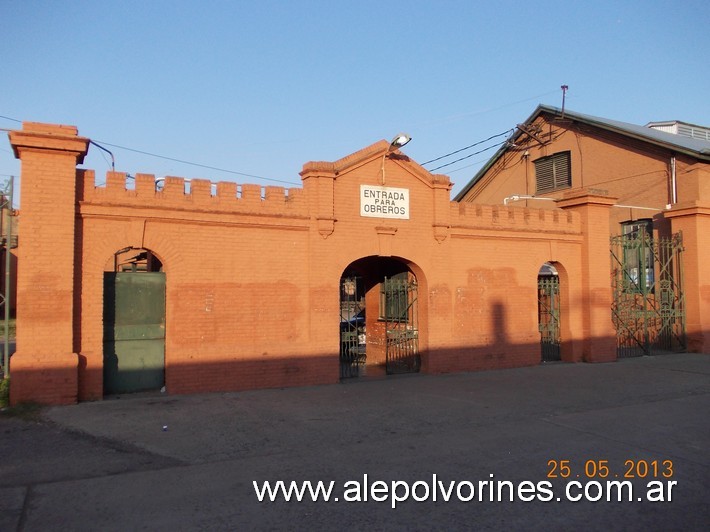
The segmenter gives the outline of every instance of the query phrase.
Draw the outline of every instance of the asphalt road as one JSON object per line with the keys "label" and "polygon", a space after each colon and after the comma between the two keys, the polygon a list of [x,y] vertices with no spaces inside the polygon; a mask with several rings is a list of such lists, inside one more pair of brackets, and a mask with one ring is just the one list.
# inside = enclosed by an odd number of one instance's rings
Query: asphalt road
{"label": "asphalt road", "polygon": [[[710,355],[684,354],[641,358],[605,364],[556,364],[509,370],[435,376],[419,375],[350,382],[338,385],[189,396],[137,395],[44,410],[39,421],[0,416],[0,530],[452,530],[707,530],[710,520]],[[265,481],[334,482],[330,500],[261,502],[257,498],[253,482],[261,489]],[[393,501],[392,492],[402,499],[409,489],[409,501]],[[608,484],[613,501],[605,500]],[[620,485],[623,502],[616,502]]]}

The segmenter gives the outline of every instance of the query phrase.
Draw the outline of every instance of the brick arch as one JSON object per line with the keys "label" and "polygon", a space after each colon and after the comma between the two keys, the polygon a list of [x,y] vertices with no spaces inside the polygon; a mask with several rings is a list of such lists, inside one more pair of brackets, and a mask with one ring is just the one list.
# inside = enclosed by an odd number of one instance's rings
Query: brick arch
{"label": "brick arch", "polygon": [[[340,269],[339,280],[349,271],[362,275],[370,286],[370,289],[390,272],[394,272],[397,268],[392,267],[393,263],[399,263],[403,269],[410,271],[414,276],[417,282],[418,332],[419,352],[422,362],[421,371],[428,371],[428,346],[429,340],[428,329],[429,325],[428,314],[428,306],[429,300],[427,279],[423,269],[415,262],[405,257],[399,256],[385,256],[371,255],[358,258],[349,262]],[[366,296],[367,301],[370,297],[379,298],[378,294]],[[371,316],[367,321],[371,324],[374,323]],[[366,305],[371,308],[370,303]]]}
{"label": "brick arch", "polygon": [[82,267],[84,275],[97,270],[102,272],[105,265],[108,261],[112,259],[116,251],[129,247],[137,249],[145,249],[149,250],[156,255],[163,265],[163,270],[167,273],[181,261],[181,252],[177,245],[169,239],[158,238],[149,243],[143,242],[139,242],[131,238],[121,236],[120,238],[103,240],[100,247],[95,247],[91,249],[89,254],[84,256],[82,262]]}
{"label": "brick arch", "polygon": [[149,249],[156,254],[163,264],[163,269],[166,275],[175,270],[182,261],[182,254],[180,248],[177,244],[174,239],[166,238],[159,234],[150,233],[148,237],[141,247]]}
{"label": "brick arch", "polygon": [[[571,330],[570,276],[562,261],[550,260],[542,264],[541,267],[547,264],[553,267],[557,274],[559,283],[560,299],[560,353],[562,361],[573,361],[574,355],[572,345],[573,336]],[[539,268],[535,275],[537,276],[540,271]]]}
{"label": "brick arch", "polygon": [[105,238],[91,240],[92,246],[82,251],[81,261],[77,261],[76,278],[82,290],[75,290],[75,351],[80,355],[78,396],[80,400],[91,400],[100,399],[103,395],[103,343],[104,265],[112,259],[116,251],[128,247],[148,249],[160,259],[167,277],[182,259],[179,247],[166,239],[157,238],[142,242],[130,226],[121,231],[108,231]]}

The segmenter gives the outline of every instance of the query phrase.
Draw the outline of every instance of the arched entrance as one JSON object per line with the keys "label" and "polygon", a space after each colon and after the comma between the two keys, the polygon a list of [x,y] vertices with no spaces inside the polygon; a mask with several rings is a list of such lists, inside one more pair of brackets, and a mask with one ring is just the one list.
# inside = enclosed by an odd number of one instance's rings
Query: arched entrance
{"label": "arched entrance", "polygon": [[537,283],[538,289],[538,325],[541,336],[541,362],[561,361],[561,343],[560,310],[561,306],[559,277],[557,269],[552,263],[547,262],[542,265],[538,273]]}
{"label": "arched entrance", "polygon": [[421,367],[421,358],[419,350],[419,324],[418,283],[415,275],[405,262],[393,258],[369,257],[354,262],[345,269],[340,281],[340,378],[349,378],[367,375],[377,375],[418,372]]}
{"label": "arched entrance", "polygon": [[104,394],[127,393],[161,389],[165,382],[165,292],[166,280],[161,261],[149,250],[128,247],[114,253],[113,264],[108,264],[104,276],[104,348],[103,359]]}

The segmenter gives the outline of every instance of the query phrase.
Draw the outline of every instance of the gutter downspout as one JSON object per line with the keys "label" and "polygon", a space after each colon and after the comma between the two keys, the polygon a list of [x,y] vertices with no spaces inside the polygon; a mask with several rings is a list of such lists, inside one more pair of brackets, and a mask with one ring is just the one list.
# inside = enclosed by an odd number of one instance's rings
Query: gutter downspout
{"label": "gutter downspout", "polygon": [[676,162],[676,157],[672,156],[670,161],[671,173],[671,205],[675,205],[677,202],[677,185]]}

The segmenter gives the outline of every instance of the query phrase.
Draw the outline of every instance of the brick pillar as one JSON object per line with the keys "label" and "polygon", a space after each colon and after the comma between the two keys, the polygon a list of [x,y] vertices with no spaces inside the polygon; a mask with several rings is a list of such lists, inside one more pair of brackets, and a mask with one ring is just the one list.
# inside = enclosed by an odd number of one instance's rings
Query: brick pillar
{"label": "brick pillar", "polygon": [[333,163],[327,162],[309,162],[304,165],[301,174],[304,190],[308,196],[309,200],[309,208],[312,217],[315,212],[315,217],[318,231],[324,239],[333,234],[335,221],[334,214],[334,183],[336,176],[335,169]]}
{"label": "brick pillar", "polygon": [[710,246],[708,246],[708,234],[710,234],[710,201],[705,200],[687,204],[680,204],[675,206],[669,211],[664,212],[664,217],[670,219],[673,233],[682,231],[683,247],[683,272],[682,287],[685,299],[687,346],[689,351],[696,352],[710,353],[710,279],[708,275],[710,271]]}
{"label": "brick pillar", "polygon": [[574,331],[575,337],[580,339],[582,348],[581,359],[587,362],[600,362],[616,360],[616,335],[611,318],[612,292],[610,277],[610,209],[617,199],[604,196],[590,195],[583,190],[558,201],[559,208],[579,213],[583,235],[582,252],[582,283],[579,301],[571,301],[572,305],[580,305],[582,312],[582,331]]}
{"label": "brick pillar", "polygon": [[443,242],[449,235],[451,223],[451,205],[450,192],[453,185],[447,176],[443,175],[432,175],[432,181],[434,192],[434,219],[433,224],[434,236],[437,242]]}
{"label": "brick pillar", "polygon": [[9,134],[15,156],[21,160],[21,174],[22,198],[20,243],[18,249],[17,304],[17,352],[12,356],[10,365],[11,381],[10,400],[12,404],[31,401],[46,404],[69,404],[77,401],[78,381],[78,356],[74,351],[73,337],[76,200],[76,165],[82,162],[88,150],[88,139],[79,137],[76,127],[34,123],[23,123],[23,129]]}

